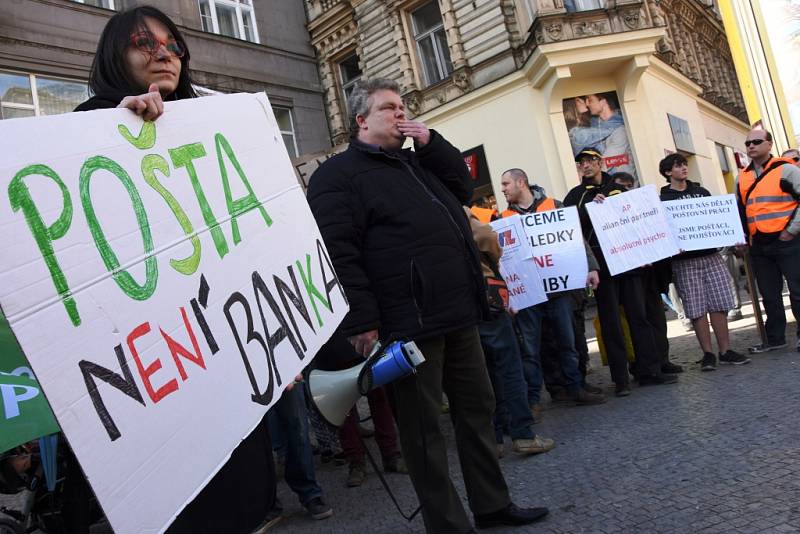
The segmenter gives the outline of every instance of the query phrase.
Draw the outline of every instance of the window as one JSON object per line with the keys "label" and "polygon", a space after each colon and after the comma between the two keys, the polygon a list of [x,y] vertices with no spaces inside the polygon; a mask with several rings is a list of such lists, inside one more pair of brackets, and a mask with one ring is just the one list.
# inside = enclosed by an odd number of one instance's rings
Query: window
{"label": "window", "polygon": [[432,85],[449,76],[453,69],[441,15],[438,5],[438,1],[434,0],[416,10],[411,13],[412,26],[420,61],[423,69],[426,86]]}
{"label": "window", "polygon": [[72,0],[75,2],[87,5],[109,9],[115,9],[115,0]]}
{"label": "window", "polygon": [[0,71],[0,119],[5,119],[59,114],[73,111],[76,106],[88,98],[88,92],[86,83],[44,77],[28,74]]}
{"label": "window", "polygon": [[293,122],[290,109],[273,106],[273,111],[279,127],[284,143],[291,158],[296,158],[298,155],[298,151],[295,136]]}
{"label": "window", "polygon": [[252,2],[252,0],[198,0],[203,31],[223,35],[256,43],[259,42]]}
{"label": "window", "polygon": [[354,54],[349,56],[339,63],[339,68],[341,79],[341,85],[344,96],[346,113],[349,114],[349,106],[348,101],[354,87],[361,78],[362,72],[359,66],[357,55]]}
{"label": "window", "polygon": [[606,0],[564,0],[564,6],[567,12],[585,11],[606,8]]}

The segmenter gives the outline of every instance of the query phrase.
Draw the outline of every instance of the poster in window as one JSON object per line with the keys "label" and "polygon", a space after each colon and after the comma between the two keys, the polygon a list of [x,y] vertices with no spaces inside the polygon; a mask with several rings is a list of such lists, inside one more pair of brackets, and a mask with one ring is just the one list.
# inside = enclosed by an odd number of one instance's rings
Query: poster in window
{"label": "poster in window", "polygon": [[615,91],[582,95],[562,100],[562,106],[573,154],[577,155],[582,149],[590,147],[603,155],[603,169],[610,174],[621,172],[630,173],[638,182],[638,177],[629,140],[629,137],[616,92]]}

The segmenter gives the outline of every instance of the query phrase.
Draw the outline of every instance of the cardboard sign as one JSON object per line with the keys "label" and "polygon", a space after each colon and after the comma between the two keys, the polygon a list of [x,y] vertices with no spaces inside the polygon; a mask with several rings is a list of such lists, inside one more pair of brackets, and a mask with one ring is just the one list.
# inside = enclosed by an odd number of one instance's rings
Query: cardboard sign
{"label": "cardboard sign", "polygon": [[603,203],[593,202],[587,204],[586,208],[611,274],[616,275],[633,269],[677,254],[679,249],[663,207],[659,199],[654,185],[648,185],[628,192],[610,196]]}
{"label": "cardboard sign", "polygon": [[541,277],[545,291],[549,293],[585,288],[588,272],[588,262],[577,208],[572,206],[559,209],[522,215],[521,221],[533,254],[532,259],[535,263]]}
{"label": "cardboard sign", "polygon": [[745,244],[746,240],[739,215],[735,194],[728,194],[716,196],[684,199],[662,202],[668,216],[680,249],[686,251],[717,248]]}
{"label": "cardboard sign", "polygon": [[59,429],[54,416],[29,365],[17,343],[4,316],[0,312],[0,453],[48,434],[58,433]]}
{"label": "cardboard sign", "polygon": [[165,104],[164,116],[148,124],[127,110],[106,110],[0,122],[3,155],[0,164],[0,232],[7,252],[0,257],[0,305],[115,532],[161,532],[206,484],[333,331],[347,311],[345,296],[294,173],[266,95],[239,94],[208,97]]}
{"label": "cardboard sign", "polygon": [[504,252],[500,261],[500,273],[505,281],[509,292],[509,306],[518,311],[535,305],[545,301],[547,297],[543,287],[540,274],[532,258],[533,253],[528,241],[519,215],[515,215],[490,222],[493,229],[497,234],[499,243]]}

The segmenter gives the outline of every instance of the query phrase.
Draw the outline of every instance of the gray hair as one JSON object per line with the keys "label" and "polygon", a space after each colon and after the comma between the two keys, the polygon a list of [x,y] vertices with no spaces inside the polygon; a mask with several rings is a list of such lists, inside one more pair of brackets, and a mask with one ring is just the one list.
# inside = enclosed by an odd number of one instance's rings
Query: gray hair
{"label": "gray hair", "polygon": [[372,79],[359,81],[354,87],[348,99],[350,138],[356,138],[360,129],[356,120],[356,116],[360,115],[364,117],[368,116],[372,103],[371,95],[380,90],[388,90],[400,94],[400,87],[396,81],[386,78],[376,78]]}

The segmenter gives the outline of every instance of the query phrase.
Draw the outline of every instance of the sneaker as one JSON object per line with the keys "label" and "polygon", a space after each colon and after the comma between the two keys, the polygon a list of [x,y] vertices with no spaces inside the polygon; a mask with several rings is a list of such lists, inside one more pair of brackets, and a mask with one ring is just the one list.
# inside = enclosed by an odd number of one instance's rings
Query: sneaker
{"label": "sneaker", "polygon": [[573,394],[572,398],[577,404],[582,405],[592,405],[605,403],[606,399],[604,395],[590,393],[584,389],[580,389],[577,393]]}
{"label": "sneaker", "polygon": [[408,470],[406,465],[402,457],[398,454],[394,456],[389,458],[382,458],[383,469],[385,473],[389,473],[408,474]]}
{"label": "sneaker", "polygon": [[732,321],[741,320],[743,317],[741,310],[737,309],[732,309],[727,313],[727,317],[728,321]]}
{"label": "sneaker", "polygon": [[719,354],[719,363],[722,364],[743,365],[751,362],[750,358],[743,355],[732,350],[728,350],[725,354]]}
{"label": "sneaker", "polygon": [[362,463],[351,463],[349,467],[349,472],[346,483],[347,487],[358,487],[362,485],[364,481],[366,476],[365,465]]}
{"label": "sneaker", "polygon": [[673,374],[660,374],[658,375],[643,375],[638,378],[639,385],[642,386],[651,385],[655,385],[672,384],[678,382],[678,377]]}
{"label": "sneaker", "polygon": [[661,366],[661,372],[668,374],[675,374],[682,373],[684,370],[682,366],[668,361]]}
{"label": "sneaker", "polygon": [[589,393],[598,395],[603,393],[603,389],[597,386],[591,384],[585,381],[582,385],[583,390]]}
{"label": "sneaker", "polygon": [[749,348],[748,351],[752,354],[764,353],[772,351],[779,350],[786,348],[789,345],[785,342],[781,343],[774,344],[770,343],[764,344],[763,343]]}
{"label": "sneaker", "polygon": [[307,510],[313,519],[320,520],[328,518],[333,515],[332,507],[326,504],[321,497],[315,497],[304,505]]}
{"label": "sneaker", "polygon": [[706,352],[703,357],[701,361],[701,371],[712,371],[716,370],[716,357],[714,354]]}
{"label": "sneaker", "polygon": [[632,392],[630,386],[627,384],[620,385],[615,385],[615,397],[625,397],[630,396]]}
{"label": "sneaker", "polygon": [[515,453],[526,455],[533,455],[547,452],[553,449],[555,446],[554,440],[547,438],[542,438],[537,436],[532,439],[512,439],[513,449]]}
{"label": "sneaker", "polygon": [[530,407],[531,414],[534,420],[534,423],[538,423],[541,421],[542,417],[542,411],[541,404],[538,404],[538,403],[531,406]]}

